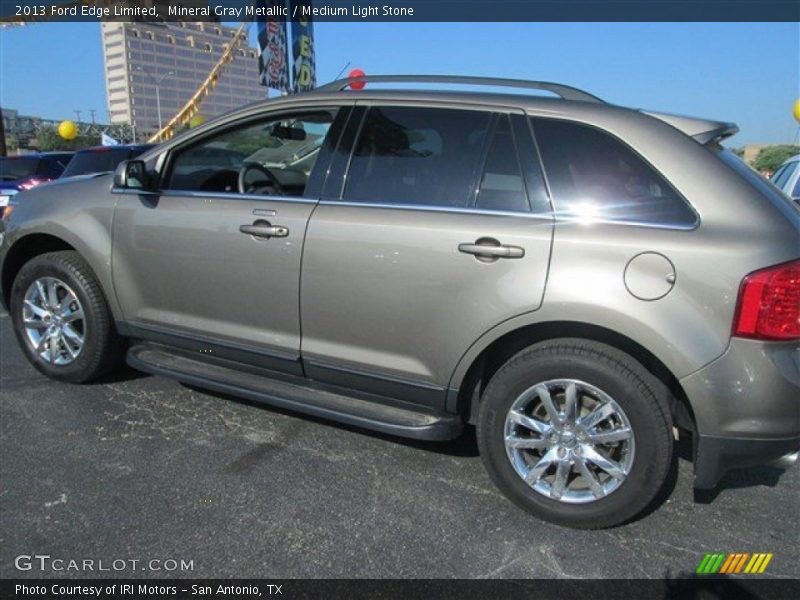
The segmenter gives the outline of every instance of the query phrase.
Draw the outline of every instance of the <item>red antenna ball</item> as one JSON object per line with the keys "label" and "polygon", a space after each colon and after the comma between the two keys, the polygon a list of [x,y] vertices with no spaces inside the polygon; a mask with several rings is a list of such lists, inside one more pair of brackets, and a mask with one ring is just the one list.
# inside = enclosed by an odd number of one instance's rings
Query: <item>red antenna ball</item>
{"label": "red antenna ball", "polygon": [[[366,73],[361,69],[356,68],[350,71],[347,78],[365,77]],[[354,90],[362,90],[365,86],[367,82],[357,82],[351,83],[349,87]]]}

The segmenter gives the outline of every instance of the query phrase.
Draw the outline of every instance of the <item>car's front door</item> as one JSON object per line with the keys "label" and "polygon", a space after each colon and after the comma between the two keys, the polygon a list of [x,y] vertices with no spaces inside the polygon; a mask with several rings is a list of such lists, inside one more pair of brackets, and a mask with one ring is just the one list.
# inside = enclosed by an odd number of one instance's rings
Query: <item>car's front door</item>
{"label": "car's front door", "polygon": [[[307,374],[313,378],[440,408],[450,377],[463,353],[486,331],[506,319],[539,308],[543,296],[553,232],[552,217],[530,127],[520,111],[402,106],[357,106],[342,139],[353,147],[345,176],[338,164],[341,152],[333,162],[323,198],[310,220],[303,262],[301,309],[303,324],[302,355]],[[366,112],[359,129],[355,114]]]}
{"label": "car's front door", "polygon": [[114,218],[113,271],[115,290],[131,335],[181,345],[211,354],[284,370],[299,372],[300,323],[298,301],[301,257],[306,225],[321,190],[321,174],[326,170],[331,150],[324,145],[329,134],[332,138],[345,109],[317,108],[270,115],[227,127],[171,150],[163,166],[159,193],[150,195],[123,194],[119,199]]}

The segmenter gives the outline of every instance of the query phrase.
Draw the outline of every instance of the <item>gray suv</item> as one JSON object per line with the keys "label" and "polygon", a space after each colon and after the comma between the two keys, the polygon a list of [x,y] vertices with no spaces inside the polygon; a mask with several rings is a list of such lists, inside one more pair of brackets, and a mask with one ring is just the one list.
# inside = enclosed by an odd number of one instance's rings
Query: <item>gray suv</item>
{"label": "gray suv", "polygon": [[[672,465],[676,435],[692,435],[696,489],[714,488],[728,468],[771,462],[800,449],[800,210],[718,143],[738,130],[731,124],[620,108],[568,86],[539,82],[451,77],[384,76],[341,80],[310,93],[253,104],[184,133],[107,174],[55,182],[21,194],[5,221],[0,255],[2,294],[22,350],[36,368],[54,380],[86,382],[126,361],[137,369],[229,394],[397,436],[429,440],[451,440],[473,423],[485,466],[498,487],[518,505],[547,520],[573,527],[602,528],[633,519],[657,498]],[[347,89],[352,82],[524,87],[558,96],[409,89]]]}

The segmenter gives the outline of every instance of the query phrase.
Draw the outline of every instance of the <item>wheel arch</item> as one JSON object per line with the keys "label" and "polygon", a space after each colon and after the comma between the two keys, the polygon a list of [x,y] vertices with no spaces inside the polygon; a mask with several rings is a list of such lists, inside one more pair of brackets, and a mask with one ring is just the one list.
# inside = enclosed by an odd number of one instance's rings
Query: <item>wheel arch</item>
{"label": "wheel arch", "polygon": [[[5,309],[9,310],[10,299],[13,282],[22,267],[29,261],[37,256],[50,252],[61,251],[74,251],[85,261],[103,291],[112,314],[116,319],[119,312],[110,277],[110,244],[104,244],[108,236],[101,238],[99,248],[94,248],[79,237],[60,231],[45,231],[39,230],[24,233],[12,241],[2,257],[2,272],[0,272],[0,287],[2,291],[0,299]],[[102,252],[104,246],[109,248]]]}
{"label": "wheel arch", "polygon": [[[679,427],[691,431],[695,431],[695,419],[691,405],[678,379],[664,362],[632,338],[613,330],[597,325],[575,321],[547,321],[521,326],[505,333],[490,342],[475,356],[464,371],[464,364],[459,365],[451,381],[450,390],[457,390],[449,400],[449,407],[459,412],[471,423],[475,422],[482,393],[491,378],[508,359],[526,347],[539,342],[560,338],[580,338],[607,344],[632,356],[665,385],[670,392],[670,408],[674,421]],[[464,375],[459,377],[460,368]]]}
{"label": "wheel arch", "polygon": [[58,251],[77,251],[75,247],[59,237],[44,233],[33,233],[24,236],[14,242],[7,252],[3,262],[0,277],[2,284],[2,302],[5,309],[9,310],[11,291],[15,278],[24,265],[35,257],[46,253]]}

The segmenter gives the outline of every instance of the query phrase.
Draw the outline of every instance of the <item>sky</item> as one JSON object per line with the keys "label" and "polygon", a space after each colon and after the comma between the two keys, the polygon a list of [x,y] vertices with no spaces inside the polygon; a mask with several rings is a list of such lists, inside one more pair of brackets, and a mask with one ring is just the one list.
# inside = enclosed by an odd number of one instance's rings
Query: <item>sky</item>
{"label": "sky", "polygon": [[[316,23],[317,80],[321,84],[335,78],[347,62],[371,74],[461,74],[519,78],[559,82],[579,87],[614,104],[736,122],[742,130],[729,144],[735,146],[751,143],[788,143],[798,140],[800,127],[792,116],[792,105],[800,96],[800,23]],[[85,120],[94,108],[99,121],[107,121],[99,23],[42,23],[0,30],[0,105],[26,114],[58,119],[75,118],[74,110],[80,109]]]}

